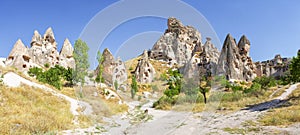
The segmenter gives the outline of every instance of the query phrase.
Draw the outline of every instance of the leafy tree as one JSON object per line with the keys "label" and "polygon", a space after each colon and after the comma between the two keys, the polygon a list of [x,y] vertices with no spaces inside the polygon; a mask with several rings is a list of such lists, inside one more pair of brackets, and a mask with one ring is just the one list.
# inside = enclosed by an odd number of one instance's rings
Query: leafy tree
{"label": "leafy tree", "polygon": [[103,75],[103,70],[104,68],[102,62],[103,64],[104,58],[100,51],[98,51],[97,54],[97,58],[99,66],[99,70],[97,75],[95,81],[99,83],[100,82],[102,82],[103,84],[104,80],[104,79],[102,75]]}
{"label": "leafy tree", "polygon": [[136,93],[138,89],[136,78],[133,74],[132,78],[131,89],[131,94],[132,100],[134,98]]}
{"label": "leafy tree", "polygon": [[293,57],[293,58],[290,65],[290,69],[291,81],[294,82],[300,82],[300,50],[298,50],[298,52],[297,57]]}
{"label": "leafy tree", "polygon": [[88,52],[89,48],[87,44],[83,41],[80,39],[79,39],[75,41],[73,56],[74,56],[76,67],[75,65],[74,76],[73,74],[75,83],[76,82],[79,82],[81,87],[80,86],[80,91],[82,94],[82,86],[84,85],[85,81],[85,76],[87,76],[87,71],[90,65],[88,61]]}

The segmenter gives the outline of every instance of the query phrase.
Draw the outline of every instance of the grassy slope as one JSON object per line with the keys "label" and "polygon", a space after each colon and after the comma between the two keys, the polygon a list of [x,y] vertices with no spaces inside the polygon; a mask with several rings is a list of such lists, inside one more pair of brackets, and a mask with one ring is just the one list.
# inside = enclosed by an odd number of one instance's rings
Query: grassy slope
{"label": "grassy slope", "polygon": [[269,125],[276,126],[287,126],[295,123],[300,122],[300,86],[299,84],[297,89],[293,91],[293,93],[289,96],[288,101],[278,108],[272,109],[267,112],[259,121],[262,125],[269,126]]}
{"label": "grassy slope", "polygon": [[19,88],[9,88],[4,86],[0,86],[0,130],[0,134],[16,134],[20,133],[22,134],[45,133],[55,131],[68,129],[72,127],[73,116],[70,111],[70,106],[68,102],[49,93],[47,93],[42,90],[34,88],[27,86],[23,86]]}

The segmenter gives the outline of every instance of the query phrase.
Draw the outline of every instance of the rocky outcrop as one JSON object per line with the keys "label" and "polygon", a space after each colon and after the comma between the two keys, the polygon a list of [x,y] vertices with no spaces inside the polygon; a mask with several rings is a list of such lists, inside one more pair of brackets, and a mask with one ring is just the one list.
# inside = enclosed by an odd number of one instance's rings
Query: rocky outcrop
{"label": "rocky outcrop", "polygon": [[229,34],[228,34],[224,42],[218,62],[218,64],[216,72],[218,75],[225,75],[228,80],[232,79],[236,80],[249,81],[253,80],[256,76],[256,68],[254,63],[253,63],[251,58],[249,57],[250,43],[246,36],[242,36],[237,47],[236,42],[236,40]]}
{"label": "rocky outcrop", "polygon": [[[215,74],[218,60],[220,54],[217,48],[211,43],[211,39],[210,38],[206,38],[207,40],[203,46],[196,46],[193,51],[193,56],[185,66],[184,65],[183,71],[181,71],[184,75],[185,78],[199,78],[199,76],[206,75],[202,73],[209,73],[213,75]],[[204,70],[202,71],[200,73],[200,70]]]}
{"label": "rocky outcrop", "polygon": [[[115,59],[111,52],[106,47],[103,52],[102,54],[103,58],[103,62],[101,63],[103,67],[103,71],[102,75],[105,81],[105,83],[109,84],[114,85],[115,82],[117,82],[119,86],[124,83],[127,79],[126,67],[125,66],[124,61],[123,63],[119,57],[116,61]],[[96,76],[99,72],[100,67],[99,65],[95,71]]]}
{"label": "rocky outcrop", "polygon": [[164,61],[171,65],[177,64],[179,67],[182,66],[188,62],[192,57],[192,53],[195,47],[195,46],[200,45],[201,47],[201,34],[194,28],[190,26],[184,26],[180,21],[175,18],[169,18],[168,21],[168,28],[165,32],[163,36],[157,41],[151,50],[150,57],[152,59]]}
{"label": "rocky outcrop", "polygon": [[279,54],[275,56],[274,59],[269,60],[255,63],[256,67],[257,67],[256,72],[258,76],[265,76],[278,78],[285,75],[285,72],[288,71],[289,63],[290,65],[291,59],[289,58],[282,58]]}
{"label": "rocky outcrop", "polygon": [[60,58],[59,65],[60,65],[64,67],[75,67],[75,61],[73,57],[73,51],[74,51],[73,47],[68,39],[65,39],[64,43],[61,50],[59,54],[59,60]]}
{"label": "rocky outcrop", "polygon": [[62,49],[61,54],[57,51],[57,45],[53,32],[51,28],[48,28],[43,37],[40,35],[38,31],[34,31],[34,35],[33,35],[31,43],[30,42],[31,47],[29,48],[25,47],[21,40],[18,40],[15,45],[8,57],[5,63],[6,63],[7,66],[12,66],[22,71],[28,71],[29,69],[30,68],[35,66],[42,67],[46,64],[49,64],[50,67],[57,65],[64,66],[62,67],[69,68],[74,68],[75,66],[75,61],[73,57],[73,48],[69,41],[67,39],[65,42]]}
{"label": "rocky outcrop", "polygon": [[135,69],[134,73],[136,78],[138,82],[143,83],[151,83],[153,81],[155,74],[155,70],[151,63],[150,62],[148,56],[148,51],[145,50],[142,57],[138,62],[137,67]]}

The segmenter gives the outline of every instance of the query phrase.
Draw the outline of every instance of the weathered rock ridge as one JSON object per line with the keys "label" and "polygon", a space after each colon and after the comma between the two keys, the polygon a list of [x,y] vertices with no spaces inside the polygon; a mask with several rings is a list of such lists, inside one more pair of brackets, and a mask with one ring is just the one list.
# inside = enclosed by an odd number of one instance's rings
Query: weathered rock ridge
{"label": "weathered rock ridge", "polygon": [[5,62],[6,66],[11,66],[16,68],[22,71],[27,71],[30,69],[29,68],[37,66],[38,67],[44,67],[45,64],[47,64],[51,67],[57,65],[64,66],[62,67],[69,68],[74,68],[75,66],[75,61],[73,57],[73,48],[71,44],[68,39],[66,39],[60,52],[60,54],[57,50],[57,45],[52,28],[48,28],[45,33],[43,37],[39,34],[39,32],[35,30],[30,44],[30,48],[26,47],[20,39],[16,42],[6,61]]}
{"label": "weathered rock ridge", "polygon": [[277,54],[274,58],[274,59],[269,60],[255,63],[256,67],[257,67],[256,72],[258,76],[271,76],[277,78],[285,75],[285,72],[288,71],[289,64],[291,63],[291,59],[289,58],[282,58],[281,55]]}
{"label": "weathered rock ridge", "polygon": [[190,26],[184,26],[180,21],[175,18],[169,18],[168,21],[168,28],[165,32],[155,44],[151,50],[150,57],[151,59],[160,60],[164,61],[169,63],[169,65],[173,65],[175,64],[179,66],[182,66],[188,62],[192,57],[192,53],[196,45],[201,45],[201,34],[194,28]]}

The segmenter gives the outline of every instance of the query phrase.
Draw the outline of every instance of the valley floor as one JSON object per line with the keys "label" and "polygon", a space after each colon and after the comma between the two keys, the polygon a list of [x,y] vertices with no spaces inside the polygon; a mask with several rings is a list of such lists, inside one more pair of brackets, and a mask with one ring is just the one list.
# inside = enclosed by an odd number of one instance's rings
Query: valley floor
{"label": "valley floor", "polygon": [[82,133],[92,132],[107,135],[122,134],[137,135],[141,134],[146,135],[158,134],[179,135],[186,134],[184,135],[215,134],[284,134],[296,134],[300,132],[300,123],[295,124],[287,127],[263,126],[260,126],[258,119],[266,114],[270,109],[278,107],[284,103],[288,97],[297,87],[299,83],[290,86],[284,93],[277,97],[269,100],[269,101],[254,105],[232,113],[222,114],[216,112],[216,110],[212,109],[213,104],[207,104],[205,111],[198,113],[182,112],[158,110],[151,108],[154,100],[150,100],[146,103],[141,104],[140,102],[136,101],[127,103],[130,108],[129,115],[138,105],[142,111],[147,110],[149,115],[153,117],[151,120],[145,122],[135,123],[131,123],[132,118],[125,114],[121,115],[117,115],[110,118],[104,118],[105,124],[96,125],[90,128],[74,130],[71,133],[81,134]]}

